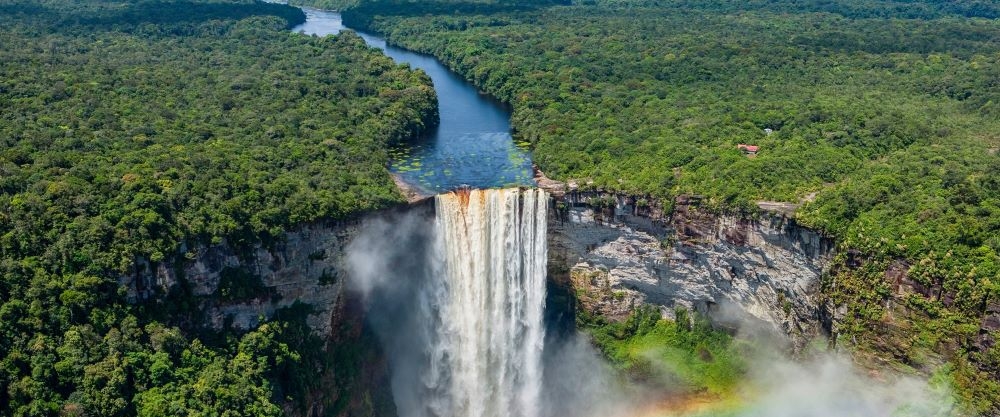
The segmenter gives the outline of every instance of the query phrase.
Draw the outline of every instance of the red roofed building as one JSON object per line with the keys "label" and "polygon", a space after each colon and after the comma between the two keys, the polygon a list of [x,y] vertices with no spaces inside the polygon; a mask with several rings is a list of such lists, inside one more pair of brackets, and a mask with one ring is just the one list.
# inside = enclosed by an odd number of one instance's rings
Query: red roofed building
{"label": "red roofed building", "polygon": [[738,144],[737,148],[743,151],[746,155],[751,156],[756,155],[759,149],[759,146],[755,145],[750,145],[744,144],[740,143],[742,144]]}

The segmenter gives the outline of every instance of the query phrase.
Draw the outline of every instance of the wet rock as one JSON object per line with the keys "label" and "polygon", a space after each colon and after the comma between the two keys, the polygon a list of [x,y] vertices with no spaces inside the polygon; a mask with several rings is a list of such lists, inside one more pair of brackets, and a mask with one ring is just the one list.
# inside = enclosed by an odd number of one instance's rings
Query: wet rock
{"label": "wet rock", "polygon": [[974,349],[980,352],[985,352],[996,345],[1000,330],[1000,303],[993,303],[987,306],[985,314],[982,320],[979,333],[974,342]]}
{"label": "wet rock", "polygon": [[[154,263],[144,259],[137,260],[132,273],[119,277],[119,283],[126,288],[130,302],[159,302],[165,295],[181,290],[195,297],[204,313],[205,321],[197,325],[214,329],[221,329],[228,326],[240,330],[248,330],[256,327],[262,318],[269,319],[279,310],[297,303],[307,304],[312,310],[307,319],[308,326],[319,336],[330,336],[338,322],[335,316],[345,298],[345,248],[357,233],[363,222],[362,218],[340,222],[321,222],[305,225],[284,235],[279,241],[266,245],[258,243],[250,247],[237,247],[226,242],[214,245],[201,245],[190,248],[184,247],[175,257],[164,262]],[[241,280],[259,280],[258,291],[253,295],[239,299],[227,299],[219,295],[220,283],[227,270],[238,270],[246,273]],[[424,210],[432,216],[432,200],[424,200],[403,210]]]}
{"label": "wet rock", "polygon": [[582,307],[613,319],[625,318],[634,307],[646,303],[660,306],[663,315],[670,317],[677,306],[703,312],[721,321],[761,323],[804,344],[806,337],[823,332],[817,297],[821,273],[832,260],[833,242],[779,215],[766,215],[756,220],[730,215],[716,215],[697,209],[695,200],[687,198],[677,208],[669,222],[624,212],[611,219],[603,218],[586,205],[570,204],[568,221],[551,221],[549,231],[550,259],[570,271],[571,280]]}
{"label": "wet rock", "polygon": [[556,198],[561,198],[567,193],[567,184],[562,182],[550,179],[535,165],[533,165],[534,179],[538,187],[544,190]]}
{"label": "wet rock", "polygon": [[[308,319],[308,324],[318,334],[327,335],[331,334],[331,318],[345,289],[343,281],[331,278],[343,275],[343,250],[359,225],[348,223],[307,225],[286,234],[283,240],[270,248],[258,244],[250,248],[236,248],[227,243],[197,247],[191,251],[192,255],[182,255],[178,260],[151,265],[147,260],[141,263],[146,266],[132,275],[119,280],[128,290],[128,298],[134,302],[150,301],[183,287],[200,300],[207,319],[202,325],[209,328],[221,329],[228,324],[237,329],[248,330],[256,327],[262,318],[270,318],[278,310],[300,301],[314,308]],[[219,284],[226,269],[246,271],[250,276],[259,280],[265,290],[258,295],[240,300],[225,300],[218,296]]]}

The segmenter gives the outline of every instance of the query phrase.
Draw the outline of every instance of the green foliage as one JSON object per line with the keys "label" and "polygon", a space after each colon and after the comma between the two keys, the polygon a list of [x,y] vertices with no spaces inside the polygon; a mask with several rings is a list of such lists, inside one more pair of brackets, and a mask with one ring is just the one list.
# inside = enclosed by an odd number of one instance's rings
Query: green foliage
{"label": "green foliage", "polygon": [[469,13],[486,13],[501,10],[523,10],[541,6],[546,6],[562,4],[566,5],[570,4],[570,0],[441,0],[428,2],[421,0],[401,0],[379,1],[349,0],[290,0],[290,4],[307,6],[330,10],[348,10],[360,7],[370,7],[384,13],[392,13],[395,8],[400,12],[406,14]]}
{"label": "green foliage", "polygon": [[[385,33],[391,41],[435,55],[479,86],[514,106],[513,122],[519,135],[533,143],[535,162],[552,177],[590,179],[599,188],[657,194],[703,193],[719,204],[733,206],[762,199],[792,201],[863,168],[867,162],[908,146],[952,141],[998,129],[993,114],[997,91],[988,87],[998,51],[992,22],[978,20],[906,21],[891,25],[872,19],[849,20],[823,13],[781,14],[779,8],[731,15],[708,9],[567,7],[512,9],[500,6],[427,16],[433,3],[391,5],[375,2],[345,12],[344,17],[353,24]],[[756,158],[745,158],[736,148],[737,143],[755,143],[763,148]],[[844,43],[846,33],[856,44]]]}
{"label": "green foliage", "polygon": [[1000,293],[996,277],[1000,275],[1000,224],[997,220],[1000,208],[1000,161],[980,158],[981,149],[971,146],[937,147],[894,152],[888,160],[869,164],[869,169],[819,195],[816,201],[806,206],[799,214],[800,221],[839,236],[844,247],[857,248],[880,259],[900,258],[910,260],[909,278],[927,286],[942,285],[945,291],[955,295],[956,307],[960,311],[977,312]]}
{"label": "green foliage", "polygon": [[318,280],[319,285],[328,285],[333,284],[337,282],[339,277],[336,270],[330,269],[324,269],[324,270]]}
{"label": "green foliage", "polygon": [[775,11],[793,13],[824,13],[837,14],[851,18],[933,19],[950,16],[961,17],[979,17],[993,19],[1000,17],[1000,6],[996,2],[975,0],[960,2],[933,0],[914,1],[898,0],[842,0],[834,1],[812,0],[726,0],[704,1],[680,0],[578,0],[574,3],[587,4],[598,4],[611,7],[654,7],[679,8],[728,13],[735,13],[745,11]]}
{"label": "green foliage", "polygon": [[357,6],[360,2],[357,0],[290,0],[288,4],[312,7],[328,10],[341,10]]}
{"label": "green foliage", "polygon": [[135,398],[136,414],[140,416],[187,415],[277,416],[282,414],[280,408],[272,402],[271,386],[268,379],[287,364],[299,361],[300,357],[286,344],[278,341],[287,325],[266,323],[241,338],[233,355],[221,354],[207,348],[195,339],[185,350],[173,353],[158,351],[149,356],[149,374],[156,379],[149,389],[139,392]]}
{"label": "green foliage", "polygon": [[675,321],[660,319],[659,311],[649,305],[638,308],[624,322],[608,322],[600,318],[587,317],[585,313],[578,318],[582,328],[589,332],[596,344],[615,366],[633,379],[663,384],[673,388],[682,387],[691,392],[707,391],[714,395],[722,395],[731,393],[745,374],[747,365],[744,361],[749,347],[722,331],[714,329],[707,320],[697,315],[693,316],[684,309],[677,310]]}
{"label": "green foliage", "polygon": [[[846,308],[839,339],[861,350],[878,351],[884,359],[923,369],[936,351],[955,361],[968,359],[966,342],[975,336],[986,304],[1000,302],[1000,156],[1000,43],[996,2],[894,1],[579,0],[571,6],[520,8],[478,5],[438,13],[432,3],[364,2],[343,14],[350,24],[385,34],[391,42],[434,55],[481,88],[514,106],[512,122],[517,135],[533,144],[534,162],[549,176],[603,189],[659,197],[665,201],[682,194],[705,195],[707,207],[746,211],[762,200],[805,203],[796,214],[797,221],[838,239],[842,251],[859,250],[862,266],[839,268],[825,279],[824,295],[834,306]],[[891,310],[896,288],[885,271],[897,261],[907,279],[934,291],[901,300],[912,313],[901,318]],[[971,390],[985,378],[998,378],[996,369],[992,373],[970,372],[959,390]],[[751,159],[736,148],[739,143],[759,145],[761,150]],[[981,411],[998,409],[1000,402],[989,400]]]}
{"label": "green foliage", "polygon": [[[111,31],[87,35],[47,34],[53,48],[35,51],[38,34],[27,35],[33,27],[14,21],[5,38],[3,137],[4,203],[11,208],[0,221],[0,244],[13,253],[43,253],[46,263],[59,263],[72,270],[126,269],[137,254],[161,261],[184,237],[216,242],[225,237],[238,244],[278,235],[287,227],[325,217],[336,218],[402,201],[384,167],[387,159],[386,146],[424,129],[424,119],[433,113],[433,93],[425,76],[393,65],[388,58],[366,48],[359,37],[347,35],[323,39],[286,34],[267,28],[267,21],[247,20],[136,27],[139,33]],[[49,65],[52,69],[38,74],[36,65]],[[87,26],[59,28],[86,32]],[[175,36],[178,27],[192,35]]]}
{"label": "green foliage", "polygon": [[[320,383],[322,343],[308,332],[301,315],[289,314],[246,334],[199,334],[195,300],[181,288],[166,305],[128,305],[116,280],[142,258],[158,264],[175,258],[181,245],[227,241],[236,248],[278,238],[285,228],[318,219],[341,218],[403,201],[386,170],[388,146],[424,130],[436,117],[436,102],[427,76],[399,66],[352,34],[320,39],[287,32],[305,16],[293,7],[247,1],[167,2],[158,1],[50,0],[32,2],[0,1],[0,416],[107,415],[265,416],[282,414],[280,405]],[[266,294],[260,279],[238,268],[223,271],[219,301],[237,301]]]}
{"label": "green foliage", "polygon": [[220,272],[220,280],[214,298],[224,301],[243,301],[252,299],[263,296],[269,295],[268,289],[263,283],[260,277],[248,271],[244,268],[225,267]]}

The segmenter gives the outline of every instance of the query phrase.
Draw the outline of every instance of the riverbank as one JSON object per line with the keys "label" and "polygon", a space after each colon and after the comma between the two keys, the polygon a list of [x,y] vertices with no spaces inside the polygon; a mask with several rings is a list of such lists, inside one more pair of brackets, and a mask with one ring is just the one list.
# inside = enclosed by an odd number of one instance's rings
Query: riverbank
{"label": "riverbank", "polygon": [[292,31],[321,36],[336,34],[344,30],[354,30],[370,46],[378,48],[397,63],[424,72],[432,81],[438,104],[438,123],[424,134],[394,148],[391,153],[390,171],[398,181],[408,184],[402,188],[404,193],[412,194],[414,190],[424,190],[423,193],[440,193],[461,187],[490,188],[518,185],[533,185],[531,156],[528,151],[515,145],[511,135],[509,108],[491,97],[482,93],[470,82],[444,65],[436,57],[412,51],[387,43],[385,39],[362,28],[351,28],[338,12],[308,8],[304,8],[307,18],[305,23],[292,29]]}

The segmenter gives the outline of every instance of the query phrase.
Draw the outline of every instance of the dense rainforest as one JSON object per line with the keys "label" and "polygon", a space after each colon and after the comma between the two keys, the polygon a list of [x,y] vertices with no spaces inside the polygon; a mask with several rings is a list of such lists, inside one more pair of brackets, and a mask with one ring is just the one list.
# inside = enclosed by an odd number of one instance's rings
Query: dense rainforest
{"label": "dense rainforest", "polygon": [[[297,0],[301,3],[343,9],[352,25],[386,34],[391,42],[435,55],[485,91],[513,105],[516,134],[533,145],[535,162],[550,176],[588,187],[658,198],[703,194],[705,209],[755,213],[760,200],[794,203],[796,220],[838,239],[842,254],[824,280],[825,304],[837,314],[835,347],[849,349],[861,361],[947,377],[959,398],[977,414],[1000,413],[1000,347],[983,343],[982,315],[1000,309],[1000,7],[989,0],[735,0],[421,1]],[[351,34],[322,39],[287,33],[305,17],[293,7],[238,0],[0,0],[0,415],[280,415],[317,384],[331,360],[355,361],[318,354],[321,343],[304,324],[302,309],[289,309],[251,332],[202,332],[191,324],[195,302],[186,294],[165,294],[161,302],[129,304],[116,279],[139,259],[167,261],[189,244],[229,242],[236,246],[273,241],[297,225],[323,219],[340,219],[403,201],[386,171],[387,146],[425,130],[437,112],[428,77],[398,66]],[[737,383],[742,363],[729,338],[696,321],[694,326],[658,321],[654,313],[642,309],[623,324],[588,317],[583,323],[616,365],[627,362],[637,346],[669,344],[684,352],[708,351],[683,372],[689,383],[713,393]],[[736,147],[741,143],[760,147],[753,156]]]}
{"label": "dense rainforest", "polygon": [[[581,0],[571,5],[518,2],[363,2],[343,14],[351,25],[385,34],[390,42],[434,55],[487,92],[513,105],[516,134],[533,145],[535,162],[548,176],[588,187],[663,198],[687,194],[705,195],[704,209],[755,212],[757,201],[779,201],[796,205],[795,220],[837,238],[842,253],[824,282],[825,301],[838,316],[836,344],[871,362],[929,373],[944,370],[964,402],[978,412],[1000,413],[1000,347],[979,343],[984,314],[1000,307],[1000,5],[987,1],[787,1]],[[760,147],[752,155],[737,147],[742,144]]]}
{"label": "dense rainforest", "polygon": [[428,76],[397,65],[353,34],[319,39],[287,31],[306,18],[300,9],[254,2],[121,1],[85,0],[5,1],[0,1],[0,416],[144,415],[277,416],[315,383],[329,360],[316,354],[322,344],[306,327],[301,309],[292,309],[247,334],[199,332],[195,326],[181,324],[198,304],[173,293],[161,303],[129,305],[116,280],[140,257],[157,262],[177,256],[182,245],[227,241],[236,246],[277,239],[290,227],[320,219],[338,219],[403,201],[387,172],[387,147],[436,123],[436,101]]}

